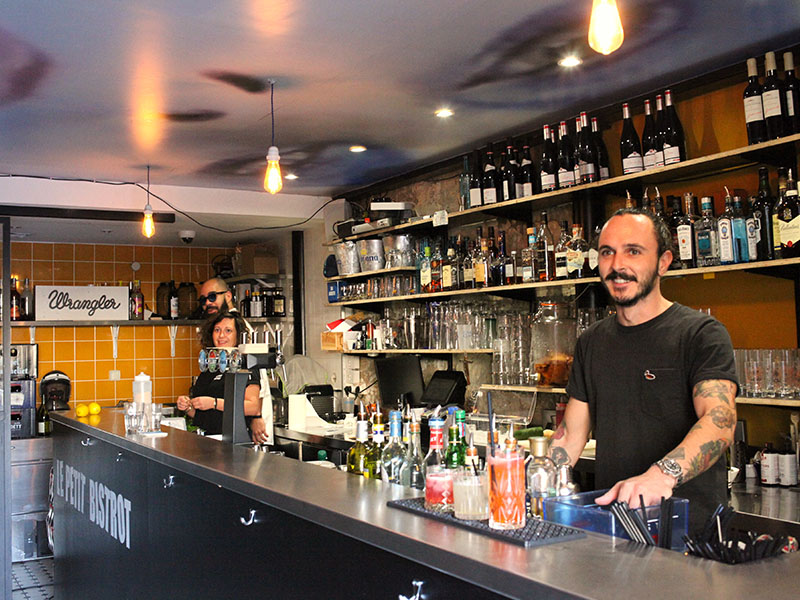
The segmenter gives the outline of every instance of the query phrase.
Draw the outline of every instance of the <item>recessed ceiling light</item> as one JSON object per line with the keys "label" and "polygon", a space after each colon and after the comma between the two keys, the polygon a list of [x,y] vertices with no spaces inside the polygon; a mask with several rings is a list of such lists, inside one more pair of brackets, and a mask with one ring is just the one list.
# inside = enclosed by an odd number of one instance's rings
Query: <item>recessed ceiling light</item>
{"label": "recessed ceiling light", "polygon": [[290,180],[294,180],[298,179],[298,177],[297,175],[293,173],[289,173],[283,178]]}
{"label": "recessed ceiling light", "polygon": [[574,55],[569,55],[564,57],[558,61],[558,65],[562,67],[568,68],[572,68],[577,66],[581,64],[582,60],[578,56]]}
{"label": "recessed ceiling light", "polygon": [[359,153],[364,152],[368,149],[364,146],[362,145],[354,145],[349,148],[350,151],[354,153]]}
{"label": "recessed ceiling light", "polygon": [[440,118],[447,118],[453,116],[454,112],[451,109],[447,108],[441,108],[441,109],[436,110],[435,115]]}

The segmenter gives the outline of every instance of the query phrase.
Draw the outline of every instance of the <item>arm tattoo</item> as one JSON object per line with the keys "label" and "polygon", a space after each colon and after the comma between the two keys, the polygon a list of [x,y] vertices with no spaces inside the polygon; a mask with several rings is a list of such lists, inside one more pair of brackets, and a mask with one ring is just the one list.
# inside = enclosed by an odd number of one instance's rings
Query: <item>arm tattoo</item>
{"label": "arm tattoo", "polygon": [[554,447],[550,449],[550,457],[557,466],[570,463],[570,459],[568,454],[566,450],[562,447]]}
{"label": "arm tattoo", "polygon": [[730,406],[733,399],[733,383],[726,380],[705,380],[697,383],[693,391],[694,398],[701,397],[712,398],[726,405]]}
{"label": "arm tattoo", "polygon": [[684,479],[690,479],[705,471],[722,455],[729,445],[727,441],[723,439],[719,439],[701,444],[699,453],[692,458],[689,463],[689,470]]}
{"label": "arm tattoo", "polygon": [[733,427],[736,421],[736,414],[729,408],[721,406],[717,406],[712,409],[708,413],[714,425],[721,429],[725,429]]}
{"label": "arm tattoo", "polygon": [[666,458],[669,458],[675,460],[681,460],[685,459],[685,450],[682,446],[676,448],[668,454],[667,454]]}

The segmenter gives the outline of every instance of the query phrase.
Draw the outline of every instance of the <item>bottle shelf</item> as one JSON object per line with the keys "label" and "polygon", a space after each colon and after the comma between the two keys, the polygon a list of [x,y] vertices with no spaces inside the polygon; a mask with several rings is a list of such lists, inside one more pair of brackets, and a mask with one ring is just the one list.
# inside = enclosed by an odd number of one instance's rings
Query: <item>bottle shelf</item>
{"label": "bottle shelf", "polygon": [[347,275],[341,275],[333,277],[325,278],[325,280],[330,282],[335,281],[353,279],[361,279],[376,276],[395,273],[410,272],[416,271],[416,267],[410,266],[406,266],[404,267],[397,267],[372,271],[361,272]]}
{"label": "bottle shelf", "polygon": [[541,386],[515,385],[505,385],[483,384],[479,386],[481,390],[490,391],[501,391],[525,393],[541,393],[564,394],[566,393],[566,389],[561,387]]}
{"label": "bottle shelf", "polygon": [[[171,325],[184,326],[200,326],[206,320],[188,319],[167,320],[163,319],[152,319],[150,320],[113,320],[91,321],[84,320],[74,321],[51,320],[27,321],[11,321],[11,327],[86,327],[109,326],[167,326]],[[288,317],[258,317],[245,319],[252,324],[261,324],[273,321],[285,320]]]}
{"label": "bottle shelf", "polygon": [[800,399],[796,398],[759,397],[737,397],[735,400],[736,404],[749,405],[755,405],[780,407],[800,408]]}
{"label": "bottle shelf", "polygon": [[342,354],[367,355],[382,354],[418,354],[422,355],[475,354],[491,354],[495,351],[491,348],[487,349],[390,349],[378,350],[374,349],[364,350],[344,350]]}
{"label": "bottle shelf", "polygon": [[[616,176],[605,180],[537,194],[521,198],[448,213],[447,222],[469,221],[480,215],[493,215],[517,217],[526,215],[529,219],[531,208],[542,209],[569,201],[572,196],[595,190],[624,196],[626,188],[632,185],[649,185],[671,182],[687,181],[706,175],[749,166],[763,162],[772,163],[781,157],[788,146],[800,147],[800,133],[789,136],[738,148],[632,174]],[[412,222],[365,232],[332,241],[329,245],[344,241],[350,241],[415,228],[433,227],[433,218],[426,217]]]}

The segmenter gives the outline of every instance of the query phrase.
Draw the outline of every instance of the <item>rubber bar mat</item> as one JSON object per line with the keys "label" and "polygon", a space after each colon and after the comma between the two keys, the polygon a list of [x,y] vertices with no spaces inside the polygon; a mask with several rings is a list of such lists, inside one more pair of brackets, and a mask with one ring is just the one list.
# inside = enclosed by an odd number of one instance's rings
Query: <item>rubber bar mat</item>
{"label": "rubber bar mat", "polygon": [[12,563],[12,600],[48,600],[53,598],[53,558],[45,558],[43,559]]}
{"label": "rubber bar mat", "polygon": [[457,526],[465,529],[528,548],[582,538],[586,537],[586,533],[578,529],[537,519],[528,519],[524,528],[513,530],[497,530],[489,527],[488,520],[482,521],[472,521],[457,519],[452,514],[439,511],[428,510],[424,506],[424,498],[412,498],[408,499],[388,501],[388,506],[424,516],[432,519]]}

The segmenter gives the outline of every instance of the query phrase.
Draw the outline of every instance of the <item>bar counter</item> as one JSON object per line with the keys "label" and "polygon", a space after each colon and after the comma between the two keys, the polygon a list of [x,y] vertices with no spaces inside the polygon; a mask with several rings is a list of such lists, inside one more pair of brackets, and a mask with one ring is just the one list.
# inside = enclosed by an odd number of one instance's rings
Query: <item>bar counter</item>
{"label": "bar counter", "polygon": [[[55,573],[56,598],[103,598],[111,585],[125,597],[188,598],[202,590],[204,597],[240,597],[247,590],[258,597],[307,598],[311,592],[323,598],[395,598],[414,595],[413,580],[425,581],[422,592],[428,600],[448,598],[616,598],[620,596],[658,598],[697,597],[725,599],[759,597],[768,589],[775,596],[793,597],[800,565],[800,553],[744,565],[732,566],[589,533],[586,538],[527,549],[388,507],[386,501],[417,495],[400,487],[223,443],[167,427],[166,437],[125,436],[121,410],[107,408],[91,425],[71,412],[53,413],[54,431],[56,534]],[[108,507],[116,503],[119,531],[108,524]],[[96,496],[86,505],[80,493]]]}

